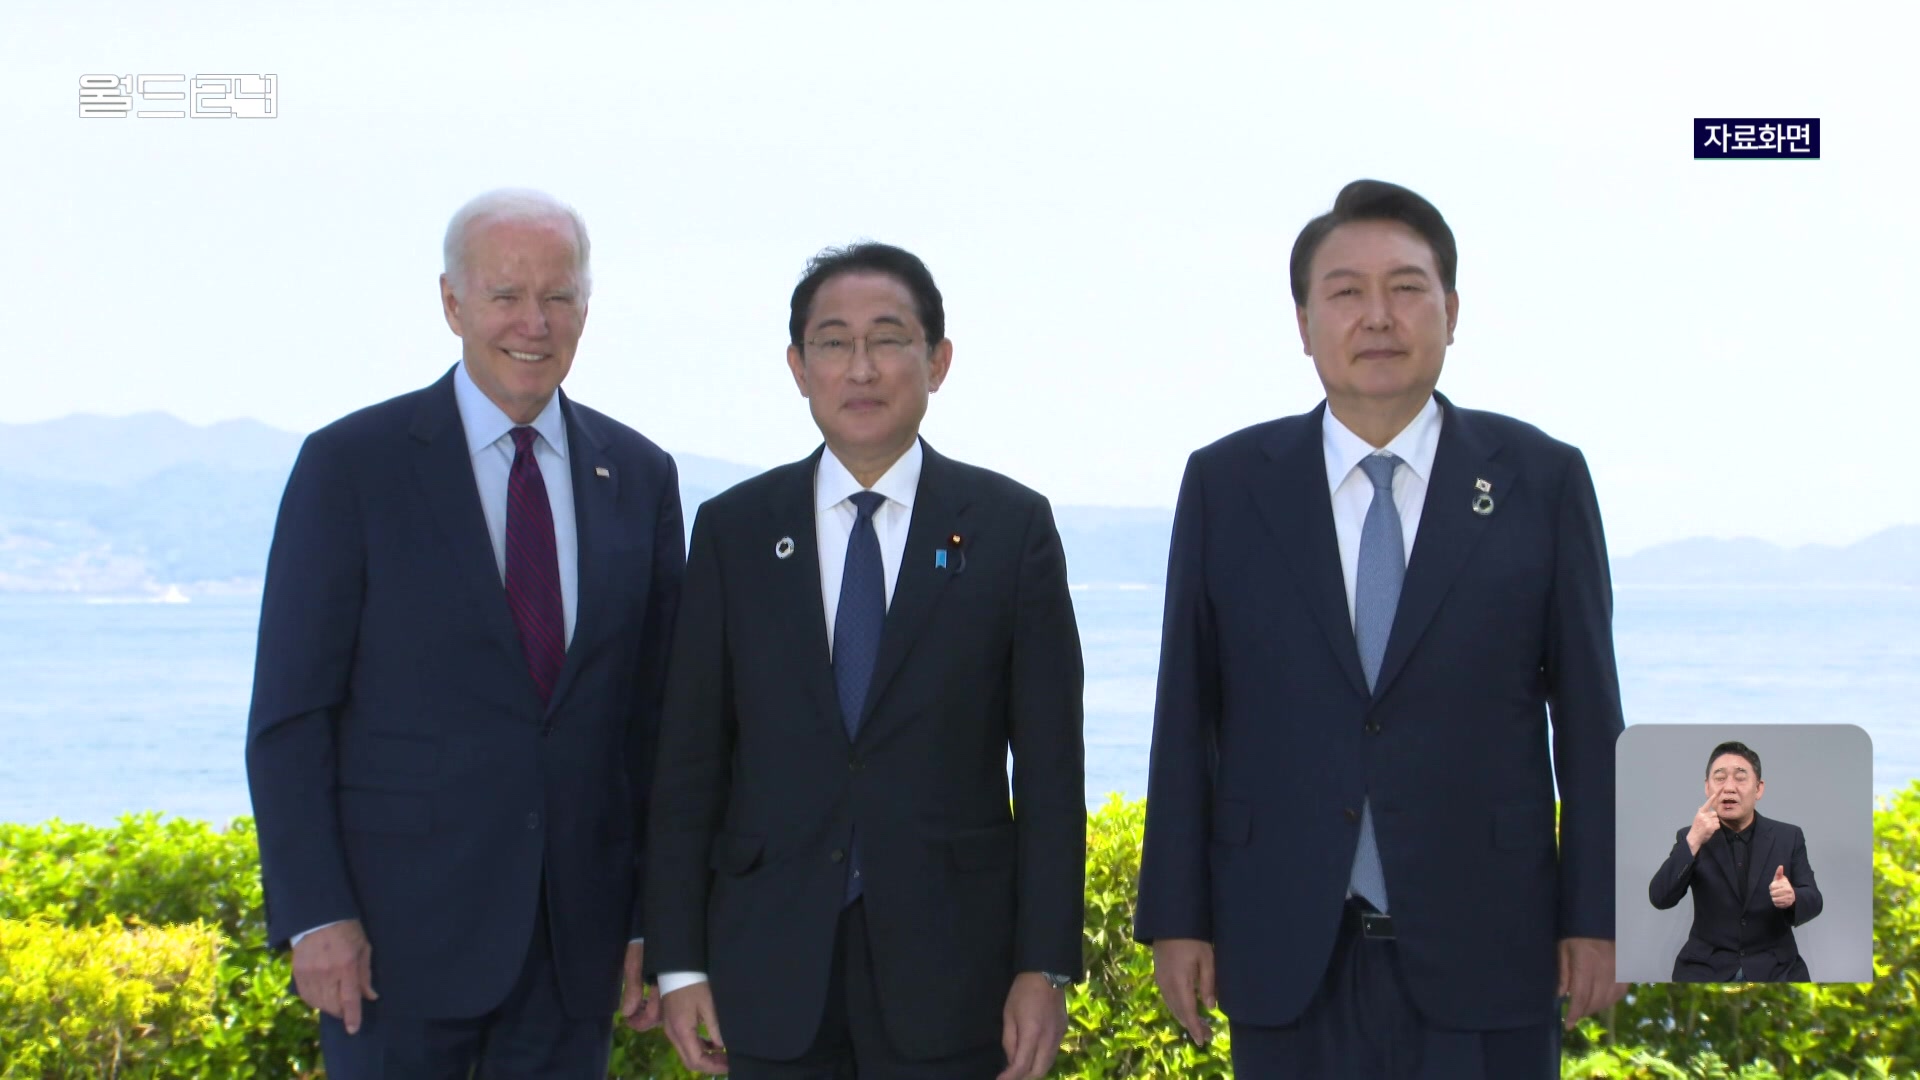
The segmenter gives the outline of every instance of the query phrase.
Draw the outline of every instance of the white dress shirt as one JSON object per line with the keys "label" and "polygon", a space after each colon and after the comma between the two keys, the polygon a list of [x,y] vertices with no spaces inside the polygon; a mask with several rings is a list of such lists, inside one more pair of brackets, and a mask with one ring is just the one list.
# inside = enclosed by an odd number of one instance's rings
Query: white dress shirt
{"label": "white dress shirt", "polygon": [[1400,518],[1406,558],[1411,559],[1435,457],[1443,418],[1436,399],[1430,397],[1423,409],[1383,448],[1374,448],[1339,421],[1329,406],[1323,417],[1323,447],[1336,534],[1350,619],[1354,618],[1358,552],[1363,525],[1374,494],[1373,484],[1359,465],[1363,457],[1390,452],[1404,464],[1394,470],[1393,495]]}
{"label": "white dress shirt", "polygon": [[[506,572],[507,505],[511,465],[515,452],[511,432],[517,425],[473,382],[463,362],[455,368],[455,393],[483,512],[503,586]],[[532,449],[545,486],[553,519],[566,644],[570,645],[577,619],[578,579],[578,533],[564,416],[557,391],[530,425],[538,434]]]}
{"label": "white dress shirt", "polygon": [[[462,362],[455,366],[454,381],[456,404],[464,432],[480,502],[503,587],[506,570],[506,517],[511,464],[515,453],[511,432],[517,425],[476,385]],[[578,558],[577,531],[565,420],[557,392],[530,425],[538,434],[533,446],[552,512],[563,609],[565,642],[570,645],[576,623],[578,588]],[[306,935],[335,923],[330,923],[293,935],[290,943],[297,946]]]}
{"label": "white dress shirt", "polygon": [[[815,474],[815,535],[829,656],[831,651],[847,551],[858,512],[850,496],[866,489],[885,495],[886,501],[874,512],[873,521],[882,560],[885,594],[888,607],[898,578],[924,458],[919,439],[869,488],[864,488],[830,449],[823,452]],[[708,980],[707,974],[698,972],[661,972],[658,977],[659,992],[664,995]]]}

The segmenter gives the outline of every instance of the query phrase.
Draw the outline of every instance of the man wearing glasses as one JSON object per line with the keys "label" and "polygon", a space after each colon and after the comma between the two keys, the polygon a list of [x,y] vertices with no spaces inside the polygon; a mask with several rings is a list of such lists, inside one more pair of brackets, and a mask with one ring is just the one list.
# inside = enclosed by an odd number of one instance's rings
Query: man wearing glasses
{"label": "man wearing glasses", "polygon": [[648,958],[658,970],[667,1032],[689,1069],[745,1077],[1041,1078],[1065,1033],[1065,986],[1080,975],[1085,838],[1081,655],[1060,541],[1046,499],[1002,476],[945,458],[919,439],[919,425],[952,360],[940,294],[922,261],[897,247],[864,244],[816,256],[792,295],[787,364],[826,442],[807,458],[743,483],[700,507],[669,677],[651,825]]}

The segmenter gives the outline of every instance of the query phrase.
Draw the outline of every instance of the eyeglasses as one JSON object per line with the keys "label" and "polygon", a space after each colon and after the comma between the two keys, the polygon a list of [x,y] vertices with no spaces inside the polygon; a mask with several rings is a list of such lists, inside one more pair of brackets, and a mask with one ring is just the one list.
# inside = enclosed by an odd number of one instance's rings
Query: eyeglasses
{"label": "eyeglasses", "polygon": [[853,361],[858,343],[864,342],[868,356],[876,364],[892,364],[908,359],[916,340],[898,331],[884,331],[860,336],[836,334],[805,341],[805,346],[816,360],[832,364],[843,364]]}

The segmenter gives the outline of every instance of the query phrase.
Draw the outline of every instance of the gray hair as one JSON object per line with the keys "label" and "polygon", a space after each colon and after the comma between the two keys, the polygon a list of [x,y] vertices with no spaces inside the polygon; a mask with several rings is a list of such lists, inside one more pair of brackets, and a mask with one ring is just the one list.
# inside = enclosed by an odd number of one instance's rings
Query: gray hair
{"label": "gray hair", "polygon": [[464,288],[465,265],[468,236],[477,225],[502,221],[550,221],[561,218],[569,222],[575,234],[579,281],[583,300],[591,296],[590,243],[586,227],[580,214],[570,206],[541,191],[521,188],[503,188],[484,193],[473,198],[456,212],[448,224],[443,245],[443,270],[458,291]]}

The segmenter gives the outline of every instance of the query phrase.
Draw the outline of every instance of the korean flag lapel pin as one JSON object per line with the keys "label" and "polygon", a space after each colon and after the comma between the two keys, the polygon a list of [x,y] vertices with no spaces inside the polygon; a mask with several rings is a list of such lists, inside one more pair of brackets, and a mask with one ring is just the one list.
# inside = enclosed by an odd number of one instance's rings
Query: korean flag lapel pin
{"label": "korean flag lapel pin", "polygon": [[1484,478],[1476,478],[1474,485],[1476,492],[1471,504],[1472,511],[1481,516],[1488,516],[1495,510],[1495,502],[1492,496],[1492,484]]}

